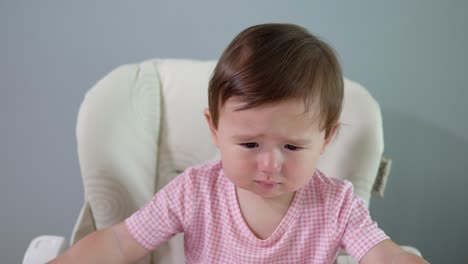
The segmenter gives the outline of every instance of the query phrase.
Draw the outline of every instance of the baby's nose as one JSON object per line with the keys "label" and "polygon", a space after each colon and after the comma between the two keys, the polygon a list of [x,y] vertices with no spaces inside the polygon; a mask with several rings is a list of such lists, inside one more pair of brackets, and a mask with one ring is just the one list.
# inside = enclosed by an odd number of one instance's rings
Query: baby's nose
{"label": "baby's nose", "polygon": [[258,170],[264,173],[270,174],[279,173],[281,170],[283,161],[282,160],[281,153],[279,153],[279,151],[272,150],[274,151],[266,151],[262,153],[259,154],[257,165],[258,165]]}

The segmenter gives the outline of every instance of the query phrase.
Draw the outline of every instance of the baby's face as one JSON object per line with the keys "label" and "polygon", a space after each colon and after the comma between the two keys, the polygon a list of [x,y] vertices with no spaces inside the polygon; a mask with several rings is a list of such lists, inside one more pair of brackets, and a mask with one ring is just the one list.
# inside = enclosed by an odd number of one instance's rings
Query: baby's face
{"label": "baby's face", "polygon": [[326,146],[325,133],[320,128],[320,120],[314,110],[318,107],[311,107],[310,111],[304,114],[304,104],[302,100],[291,99],[286,101],[245,110],[235,111],[244,104],[235,98],[230,98],[220,110],[219,120],[217,129],[210,125],[216,145],[220,150],[224,172],[227,176],[236,186],[265,198],[278,198],[282,196],[289,195],[305,185],[313,175],[317,161]]}

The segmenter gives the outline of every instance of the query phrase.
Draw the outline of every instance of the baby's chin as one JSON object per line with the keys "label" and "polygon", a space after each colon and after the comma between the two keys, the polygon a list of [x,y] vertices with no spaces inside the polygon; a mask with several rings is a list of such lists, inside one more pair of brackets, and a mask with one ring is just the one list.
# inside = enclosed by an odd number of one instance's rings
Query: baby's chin
{"label": "baby's chin", "polygon": [[295,192],[293,191],[287,191],[282,187],[284,186],[275,187],[271,189],[267,188],[267,189],[260,187],[256,186],[248,191],[263,199],[274,200],[281,200],[285,199],[288,200],[292,197],[293,197]]}

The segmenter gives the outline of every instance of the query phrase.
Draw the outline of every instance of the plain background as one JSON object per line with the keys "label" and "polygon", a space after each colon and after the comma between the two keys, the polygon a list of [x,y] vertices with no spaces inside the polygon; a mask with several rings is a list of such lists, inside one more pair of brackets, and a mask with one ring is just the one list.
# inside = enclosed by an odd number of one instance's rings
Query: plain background
{"label": "plain background", "polygon": [[234,36],[248,26],[266,22],[289,22],[304,26],[330,43],[338,52],[346,76],[364,85],[380,103],[383,114],[386,149],[385,154],[393,159],[394,163],[384,199],[372,199],[371,214],[383,229],[398,243],[416,246],[432,263],[463,263],[468,259],[465,240],[468,234],[468,193],[465,189],[468,184],[468,111],[466,105],[468,94],[468,1],[246,1],[24,1],[0,1],[0,78],[1,84],[0,135],[0,263],[19,263],[31,239],[40,234],[57,234],[69,237],[83,200],[83,193],[76,150],[75,133],[76,114],[85,93],[94,83],[118,65],[135,62],[154,57],[170,57],[200,59],[216,59]]}

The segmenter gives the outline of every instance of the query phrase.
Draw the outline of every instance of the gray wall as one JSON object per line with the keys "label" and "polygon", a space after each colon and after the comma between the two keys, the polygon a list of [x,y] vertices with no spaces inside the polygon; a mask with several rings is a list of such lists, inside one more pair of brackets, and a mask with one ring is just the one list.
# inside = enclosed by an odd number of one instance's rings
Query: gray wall
{"label": "gray wall", "polygon": [[432,263],[462,263],[468,258],[465,241],[468,231],[466,223],[468,194],[461,189],[468,184],[466,168],[468,161],[468,111],[464,103],[468,96],[468,35],[468,1],[347,1],[240,1],[221,3],[217,1],[76,1],[16,1],[0,1],[0,79],[1,83],[0,190],[0,258],[2,263],[19,263],[30,239],[41,234],[60,234],[69,237],[83,199],[74,135],[77,110],[85,92],[102,76],[118,65],[154,57],[181,57],[199,59],[216,59],[234,35],[249,25],[265,22],[290,22],[303,25],[332,43],[340,55],[345,74],[366,86],[381,104],[385,127],[386,154],[394,159],[394,166],[384,200],[373,199],[371,206],[371,214],[396,242],[416,246]]}

